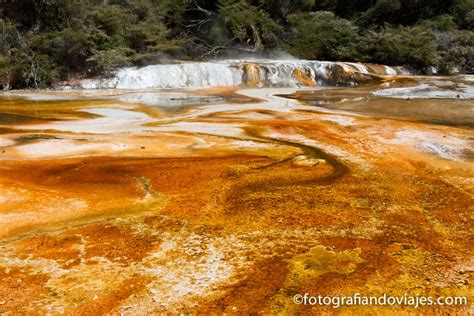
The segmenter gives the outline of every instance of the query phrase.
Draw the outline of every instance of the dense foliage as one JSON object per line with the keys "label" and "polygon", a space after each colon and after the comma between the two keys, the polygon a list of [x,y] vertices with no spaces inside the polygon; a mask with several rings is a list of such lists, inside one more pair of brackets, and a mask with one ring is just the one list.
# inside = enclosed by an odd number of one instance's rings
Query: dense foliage
{"label": "dense foliage", "polygon": [[241,53],[264,56],[275,50],[284,50],[299,58],[326,60],[362,61],[394,65],[405,65],[425,72],[434,67],[443,73],[474,72],[474,0],[223,0],[215,1],[201,0],[4,0],[0,4],[0,89],[47,86],[57,81],[79,76],[105,74],[118,67],[158,63],[171,59],[202,59]]}

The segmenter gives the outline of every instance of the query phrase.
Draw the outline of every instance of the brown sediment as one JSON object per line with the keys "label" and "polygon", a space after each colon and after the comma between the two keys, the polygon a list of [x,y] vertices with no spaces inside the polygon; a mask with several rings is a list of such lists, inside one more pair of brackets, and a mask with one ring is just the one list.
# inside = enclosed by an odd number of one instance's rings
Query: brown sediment
{"label": "brown sediment", "polygon": [[39,299],[46,295],[48,291],[45,287],[45,284],[48,279],[46,275],[38,274],[32,274],[27,271],[22,271],[23,269],[14,267],[16,268],[8,268],[0,269],[0,312],[5,313],[22,314],[26,311],[22,308],[32,302],[32,300]]}
{"label": "brown sediment", "polygon": [[138,292],[146,290],[146,284],[150,281],[146,277],[140,276],[133,276],[119,285],[112,291],[102,297],[98,300],[93,301],[87,300],[71,311],[71,314],[78,315],[101,315],[111,313],[118,307],[128,298]]}
{"label": "brown sediment", "polygon": [[384,81],[385,77],[381,76],[385,73],[380,74],[376,74],[368,73],[367,74],[356,71],[347,71],[344,66],[337,64],[331,70],[328,74],[330,81],[335,85],[340,85],[344,86],[347,85],[352,86],[356,82],[359,84],[375,83]]}
{"label": "brown sediment", "polygon": [[252,102],[258,102],[258,100],[243,95],[238,93],[240,87],[236,86],[230,87],[212,87],[204,89],[190,90],[193,94],[194,93],[198,95],[216,96],[221,96],[225,98],[230,102],[234,103],[245,102],[245,103]]}
{"label": "brown sediment", "polygon": [[[180,194],[175,202],[171,201],[169,207],[185,202],[189,209],[183,209],[189,217],[194,208],[197,212],[206,202],[207,196],[199,196],[198,192],[213,190],[213,182],[226,172],[229,167],[235,164],[253,164],[260,165],[265,162],[265,158],[240,155],[236,156],[212,158],[148,159],[144,158],[127,159],[115,158],[97,158],[39,161],[28,161],[18,162],[4,161],[0,170],[0,185],[18,188],[22,193],[16,198],[0,207],[0,213],[15,213],[19,220],[11,223],[1,231],[2,235],[22,231],[23,224],[30,229],[33,224],[55,224],[56,218],[60,220],[80,218],[118,213],[128,210],[138,212],[142,209],[152,212],[159,209],[160,205],[149,205],[146,199],[149,189],[145,188],[141,179],[146,178],[149,186],[162,195]],[[57,210],[42,220],[40,208],[46,201],[57,204]],[[61,203],[68,203],[86,205],[70,211],[61,209]],[[38,215],[33,218],[28,217],[22,220],[21,210],[26,208]],[[181,205],[176,205],[178,210],[182,210]],[[52,201],[48,199],[56,199],[56,203]],[[30,170],[26,174],[23,170]]]}
{"label": "brown sediment", "polygon": [[251,63],[245,63],[243,66],[245,75],[244,80],[245,84],[251,87],[254,87],[261,83],[259,71],[260,71],[259,65]]}
{"label": "brown sediment", "polygon": [[[182,113],[157,113],[143,105],[120,103],[120,108],[150,114],[152,123],[127,132],[90,133],[11,129],[24,124],[17,122],[4,127],[0,140],[0,151],[6,150],[0,164],[0,232],[2,237],[0,251],[0,311],[13,313],[97,315],[102,314],[213,313],[359,314],[414,313],[413,307],[356,306],[339,308],[296,305],[291,301],[294,294],[329,295],[398,295],[467,296],[472,303],[472,260],[473,162],[463,154],[474,138],[467,116],[463,120],[453,112],[459,105],[456,100],[447,101],[450,113],[441,114],[450,122],[464,122],[456,127],[423,123],[439,113],[430,113],[429,101],[420,104],[420,120],[413,123],[407,100],[389,100],[379,108],[398,107],[396,116],[382,110],[378,118],[304,107],[291,111],[283,107],[223,111],[188,117]],[[301,92],[290,96],[307,102],[322,101],[317,105],[328,109],[344,109],[371,115],[363,103],[375,104],[381,100],[367,96],[376,85],[349,90],[336,89]],[[78,139],[87,144],[97,141],[133,144],[127,151],[110,148],[92,151],[82,155],[35,153],[17,150],[22,146],[62,139]],[[99,116],[76,115],[80,109],[91,107],[117,108],[114,101],[81,102],[46,104],[44,109],[35,105],[41,118],[69,118],[72,124]],[[34,107],[25,100],[0,105],[0,112],[26,116]],[[417,308],[422,314],[469,313],[473,309],[469,306]],[[174,125],[157,119],[167,118],[209,128],[172,130]],[[232,95],[235,91],[227,89],[195,92],[212,95],[218,93]],[[224,133],[222,125],[240,132]],[[253,98],[245,96],[240,102],[250,103]],[[152,128],[169,126],[164,132]],[[184,114],[195,113],[192,107]]]}
{"label": "brown sediment", "polygon": [[332,173],[324,177],[317,177],[311,180],[300,181],[288,183],[285,185],[298,184],[308,184],[327,183],[334,179],[338,178],[350,170],[345,165],[337,159],[330,155],[325,152],[319,148],[299,143],[275,139],[270,137],[266,137],[259,135],[259,134],[249,130],[246,131],[248,135],[263,139],[268,141],[272,141],[280,144],[301,149],[304,154],[309,157],[322,159],[330,165],[333,169]]}
{"label": "brown sediment", "polygon": [[309,86],[309,87],[317,85],[315,81],[312,77],[305,73],[299,68],[298,68],[294,71],[294,75],[295,77],[299,82],[301,84],[304,86]]}

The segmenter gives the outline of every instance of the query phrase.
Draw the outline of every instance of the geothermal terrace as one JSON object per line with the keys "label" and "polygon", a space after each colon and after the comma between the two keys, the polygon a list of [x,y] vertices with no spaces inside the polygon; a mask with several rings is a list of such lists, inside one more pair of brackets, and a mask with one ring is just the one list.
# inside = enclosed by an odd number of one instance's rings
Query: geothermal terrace
{"label": "geothermal terrace", "polygon": [[[413,313],[413,307],[349,306],[339,308],[296,305],[291,298],[297,293],[320,295],[398,295],[467,296],[472,303],[473,250],[472,246],[474,177],[474,98],[472,77],[422,77],[406,75],[402,70],[382,66],[334,63],[282,62],[239,63],[230,61],[213,64],[187,64],[123,70],[114,77],[85,81],[58,91],[14,91],[0,96],[0,311],[15,314],[72,314],[235,313],[332,314]],[[425,314],[474,312],[470,306],[428,306],[415,310]]]}

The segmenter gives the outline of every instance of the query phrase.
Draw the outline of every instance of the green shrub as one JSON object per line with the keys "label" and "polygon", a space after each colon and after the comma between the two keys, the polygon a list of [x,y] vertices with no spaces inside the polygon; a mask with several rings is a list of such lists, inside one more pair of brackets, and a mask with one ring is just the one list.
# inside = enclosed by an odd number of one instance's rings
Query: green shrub
{"label": "green shrub", "polygon": [[458,31],[451,33],[439,33],[437,37],[438,47],[441,57],[439,67],[440,72],[444,74],[451,74],[457,71],[464,73],[474,73],[474,32],[470,31]]}
{"label": "green shrub", "polygon": [[298,12],[307,11],[311,11],[315,4],[316,0],[258,0],[258,3],[261,4],[265,11],[269,12],[270,16],[275,19],[279,21],[285,19],[290,15]]}
{"label": "green shrub", "polygon": [[456,28],[456,24],[453,16],[445,14],[446,15],[441,15],[432,19],[428,19],[422,20],[418,22],[418,25],[428,29],[447,32],[452,31]]}
{"label": "green shrub", "polygon": [[67,28],[60,31],[43,33],[36,36],[31,40],[33,49],[38,52],[45,55],[51,56],[54,61],[64,69],[71,71],[75,71],[79,72],[87,67],[87,60],[96,46],[90,32],[86,29],[79,29]]}
{"label": "green shrub", "polygon": [[388,20],[387,18],[393,17],[395,13],[401,9],[402,5],[401,0],[378,0],[375,5],[370,8],[365,12],[363,13],[359,19],[359,23],[366,25],[370,23],[380,23]]}
{"label": "green shrub", "polygon": [[378,30],[371,30],[364,33],[360,43],[360,48],[362,55],[362,59],[368,62],[372,62],[390,65],[405,65],[419,69],[421,69],[437,65],[439,57],[437,51],[435,36],[431,30],[420,26],[412,27],[394,27],[386,26]]}
{"label": "green shrub", "polygon": [[54,62],[47,56],[42,54],[38,54],[31,49],[29,39],[24,36],[18,29],[16,25],[8,21],[0,20],[0,85],[2,89],[29,87],[40,87],[49,85],[53,82],[58,79],[58,73]]}
{"label": "green shrub", "polygon": [[6,90],[10,89],[11,85],[11,76],[10,63],[9,58],[3,55],[0,55],[0,89]]}
{"label": "green shrub", "polygon": [[117,48],[105,50],[94,50],[91,56],[87,60],[92,73],[99,74],[104,73],[106,74],[117,68],[131,65],[130,64],[130,55],[132,54],[132,50],[128,48],[124,47],[117,47]]}
{"label": "green shrub", "polygon": [[358,59],[358,28],[351,23],[350,21],[336,17],[332,12],[323,11],[313,13],[294,15],[290,17],[289,21],[295,32],[291,39],[286,42],[286,47],[290,53],[298,57],[309,59],[332,60],[351,60]]}
{"label": "green shrub", "polygon": [[57,67],[50,59],[48,56],[42,55],[31,55],[20,49],[12,49],[11,54],[8,58],[0,57],[0,81],[3,89],[15,88],[34,87],[32,88],[47,87],[59,79],[59,75]]}
{"label": "green shrub", "polygon": [[278,43],[279,34],[284,29],[269,17],[268,13],[250,4],[245,0],[233,1],[235,0],[221,0],[219,3],[219,14],[223,19],[225,24],[234,38],[243,43],[249,43],[258,49],[258,48],[269,47],[275,47]]}
{"label": "green shrub", "polygon": [[458,24],[461,28],[474,29],[474,0],[454,0],[453,12]]}

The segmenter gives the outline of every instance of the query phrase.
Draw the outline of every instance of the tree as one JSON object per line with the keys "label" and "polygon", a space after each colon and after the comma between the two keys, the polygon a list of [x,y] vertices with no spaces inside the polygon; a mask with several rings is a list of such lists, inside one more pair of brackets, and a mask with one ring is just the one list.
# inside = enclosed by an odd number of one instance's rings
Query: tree
{"label": "tree", "polygon": [[262,49],[265,47],[275,47],[278,43],[278,34],[282,31],[282,27],[273,20],[270,17],[267,12],[250,4],[245,0],[236,1],[230,0],[221,0],[219,3],[219,14],[223,19],[226,26],[229,30],[233,37],[241,43],[246,43],[258,49]]}
{"label": "tree", "polygon": [[311,11],[315,4],[315,0],[259,0],[258,2],[264,10],[270,14],[271,18],[284,23],[289,15],[303,11]]}
{"label": "tree", "polygon": [[353,60],[358,58],[358,52],[357,48],[358,42],[358,28],[351,23],[350,21],[336,17],[332,12],[324,11],[300,14],[289,17],[289,21],[295,32],[292,38],[286,42],[286,47],[290,53],[296,56],[308,59],[333,60]]}
{"label": "tree", "polygon": [[439,64],[440,73],[451,74],[455,72],[470,73],[474,73],[474,33],[467,31],[457,31],[455,32],[446,32],[438,33],[437,36],[438,50],[441,56]]}
{"label": "tree", "polygon": [[458,24],[462,28],[466,28],[471,30],[474,29],[474,0],[455,0],[453,7],[453,12]]}
{"label": "tree", "polygon": [[32,50],[28,41],[19,31],[16,25],[8,21],[0,19],[0,86],[4,89],[9,89],[15,87],[29,86],[34,87],[47,86],[57,79],[57,73],[52,63],[47,56],[37,53]]}
{"label": "tree", "polygon": [[370,30],[364,33],[361,39],[361,47],[362,59],[369,62],[374,62],[389,65],[405,65],[420,69],[437,65],[439,57],[437,51],[435,36],[431,30],[420,26],[414,27],[391,27],[387,25],[379,30]]}

